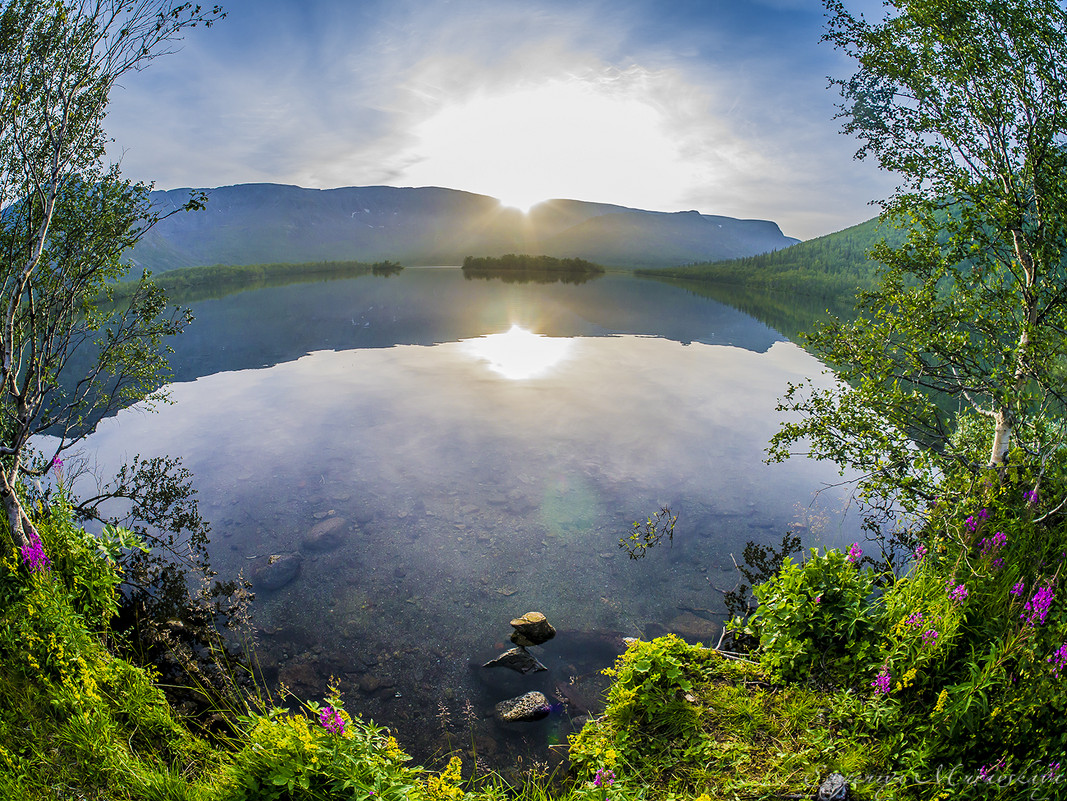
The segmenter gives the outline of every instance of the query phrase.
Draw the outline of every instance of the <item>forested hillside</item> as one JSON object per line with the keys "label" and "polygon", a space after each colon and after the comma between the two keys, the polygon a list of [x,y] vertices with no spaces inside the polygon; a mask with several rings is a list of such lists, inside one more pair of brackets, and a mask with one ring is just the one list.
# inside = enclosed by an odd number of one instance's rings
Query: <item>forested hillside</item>
{"label": "forested hillside", "polygon": [[[891,243],[901,240],[899,232],[887,228],[876,218],[838,232],[803,242],[781,250],[732,260],[701,263],[683,267],[654,271],[655,276],[712,281],[719,283],[740,284],[827,298],[853,295],[856,291],[873,287],[876,267],[866,255],[873,244],[885,234]],[[644,274],[653,274],[653,271],[639,271]]]}

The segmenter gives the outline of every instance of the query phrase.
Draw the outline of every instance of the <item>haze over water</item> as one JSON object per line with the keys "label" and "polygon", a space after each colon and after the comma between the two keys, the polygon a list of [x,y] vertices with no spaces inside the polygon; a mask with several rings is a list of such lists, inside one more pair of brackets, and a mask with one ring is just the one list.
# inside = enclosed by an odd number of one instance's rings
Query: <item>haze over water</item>
{"label": "haze over water", "polygon": [[[750,539],[776,544],[791,523],[805,526],[805,546],[837,545],[855,540],[856,522],[842,517],[839,491],[813,492],[839,480],[834,468],[800,461],[765,466],[764,447],[779,424],[774,404],[788,382],[821,373],[820,363],[769,327],[730,307],[660,283],[614,274],[576,286],[465,281],[459,269],[408,269],[396,278],[370,277],[260,289],[192,305],[197,321],[175,344],[173,401],[154,415],[131,409],[101,423],[86,448],[106,476],[125,456],[180,455],[195,475],[203,512],[213,525],[212,560],[221,577],[261,570],[271,556],[301,553],[300,574],[280,589],[258,589],[254,622],[266,674],[308,699],[321,699],[330,676],[337,677],[350,711],[394,728],[402,745],[421,761],[475,738],[480,758],[499,765],[560,756],[548,749],[597,707],[605,668],[628,636],[653,636],[673,629],[693,640],[716,638],[725,614],[721,593],[739,580],[733,565]],[[509,620],[528,611],[542,611],[561,633],[533,651],[551,670],[529,676],[479,666],[508,646]],[[666,504],[679,517],[673,545],[663,543],[642,560],[630,560],[617,541]],[[553,715],[539,723],[501,725],[488,716],[496,702],[538,688],[556,703]]]}

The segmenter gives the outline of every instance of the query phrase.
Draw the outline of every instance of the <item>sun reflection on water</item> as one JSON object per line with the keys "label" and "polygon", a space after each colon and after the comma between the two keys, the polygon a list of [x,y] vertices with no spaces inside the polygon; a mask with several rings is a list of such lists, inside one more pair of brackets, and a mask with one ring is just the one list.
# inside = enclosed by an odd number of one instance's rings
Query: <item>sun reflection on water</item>
{"label": "sun reflection on water", "polygon": [[506,333],[492,334],[473,339],[463,341],[464,351],[475,358],[485,361],[490,369],[507,379],[518,380],[533,378],[542,375],[565,359],[571,348],[572,340],[564,338],[552,338],[531,332],[517,325],[513,325]]}

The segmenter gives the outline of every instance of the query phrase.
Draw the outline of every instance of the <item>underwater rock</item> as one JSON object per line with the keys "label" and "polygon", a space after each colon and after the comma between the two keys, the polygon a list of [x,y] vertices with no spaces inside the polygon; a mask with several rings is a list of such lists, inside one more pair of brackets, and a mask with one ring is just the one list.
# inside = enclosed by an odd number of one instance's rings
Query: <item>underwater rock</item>
{"label": "underwater rock", "polygon": [[494,708],[494,712],[497,719],[503,722],[530,722],[542,719],[548,715],[550,711],[547,699],[541,692],[531,691],[521,696],[500,702]]}
{"label": "underwater rock", "polygon": [[541,612],[528,612],[521,617],[511,620],[510,624],[516,629],[511,638],[513,642],[520,646],[539,645],[553,638],[556,633],[555,629]]}
{"label": "underwater rock", "polygon": [[344,533],[343,528],[346,521],[344,517],[328,517],[315,525],[302,537],[302,544],[305,549],[319,552],[331,550],[341,545],[344,539]]}
{"label": "underwater rock", "polygon": [[691,612],[686,612],[676,617],[667,624],[667,629],[690,642],[714,643],[719,634],[720,628],[718,624],[696,615]]}
{"label": "underwater rock", "polygon": [[483,667],[507,667],[523,674],[545,671],[548,669],[523,647],[519,646],[503,653],[483,665]]}
{"label": "underwater rock", "polygon": [[272,554],[263,561],[257,564],[252,574],[252,583],[256,590],[277,590],[291,583],[299,574],[303,558],[301,554],[296,552],[281,554]]}

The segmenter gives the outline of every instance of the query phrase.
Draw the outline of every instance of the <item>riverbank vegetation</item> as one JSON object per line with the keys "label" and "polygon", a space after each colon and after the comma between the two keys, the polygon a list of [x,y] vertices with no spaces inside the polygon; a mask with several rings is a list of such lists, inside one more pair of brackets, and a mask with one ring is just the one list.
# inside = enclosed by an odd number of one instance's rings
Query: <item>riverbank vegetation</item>
{"label": "riverbank vegetation", "polygon": [[[227,265],[219,264],[175,269],[153,277],[152,284],[165,293],[172,301],[185,303],[210,297],[215,298],[245,290],[316,280],[328,280],[354,277],[364,275],[387,276],[395,275],[403,270],[403,265],[390,261],[368,263],[356,261],[324,261],[300,263],[274,263],[239,265]],[[126,301],[136,291],[139,281],[124,281],[109,287],[110,299],[117,302]]]}
{"label": "riverbank vegetation", "polygon": [[874,288],[877,282],[877,263],[868,256],[874,244],[884,238],[892,242],[902,240],[903,234],[876,218],[844,230],[793,245],[784,249],[749,257],[663,269],[634,271],[640,275],[656,278],[671,278],[704,283],[741,286],[833,301],[844,299],[850,302],[858,292]]}

